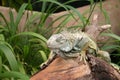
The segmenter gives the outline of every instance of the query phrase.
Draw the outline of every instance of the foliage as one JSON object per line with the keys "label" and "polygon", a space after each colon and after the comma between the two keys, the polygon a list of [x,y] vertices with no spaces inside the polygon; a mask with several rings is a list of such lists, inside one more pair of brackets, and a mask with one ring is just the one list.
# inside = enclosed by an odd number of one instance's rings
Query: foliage
{"label": "foliage", "polygon": [[12,80],[14,79],[14,80],[18,79],[25,80],[29,80],[29,75],[33,74],[39,67],[40,64],[44,61],[45,61],[49,52],[49,50],[46,45],[46,41],[47,39],[41,35],[34,32],[26,31],[28,32],[19,32],[19,28],[18,26],[22,17],[26,7],[27,7],[27,4],[23,4],[19,10],[17,15],[15,19],[12,10],[9,13],[10,18],[10,22],[9,23],[1,12],[0,15],[4,20],[6,24],[7,25],[2,25],[1,23],[0,30],[0,60],[1,64],[0,69],[0,79],[8,79],[8,78]]}
{"label": "foliage", "polygon": [[[110,40],[108,41],[110,41],[109,44],[104,45],[102,48],[104,50],[114,50],[111,54],[112,61],[118,65],[120,66],[120,36],[117,35],[113,33],[102,33],[103,36],[108,36],[114,39]],[[110,43],[116,43],[112,45]],[[120,68],[120,67],[119,66],[119,68]]]}
{"label": "foliage", "polygon": [[[60,3],[56,0],[38,0],[34,3],[41,2],[42,2],[42,6],[41,11],[40,13],[35,12],[34,14],[31,10],[31,15],[26,15],[29,17],[26,17],[25,25],[23,27],[22,31],[19,30],[19,24],[22,18],[26,8],[28,8],[32,10],[31,3],[30,5],[30,0],[28,0],[29,2],[27,3],[22,4],[24,2],[21,2],[21,5],[20,9],[16,8],[18,9],[18,13],[16,17],[14,17],[14,15],[12,11],[12,8],[9,12],[10,21],[8,21],[2,13],[0,13],[0,17],[3,19],[5,24],[0,23],[0,79],[5,80],[9,80],[7,79],[14,80],[18,79],[25,80],[29,80],[29,76],[30,76],[34,73],[39,70],[39,68],[40,64],[47,60],[48,54],[49,56],[50,51],[47,47],[46,43],[47,39],[51,35],[53,31],[57,30],[58,31],[62,30],[71,19],[73,19],[77,21],[76,16],[81,20],[78,25],[74,26],[70,26],[76,28],[82,27],[83,28],[89,23],[89,19],[94,9],[96,2],[95,4],[93,0],[89,0],[91,4],[90,11],[90,16],[87,18],[85,17],[73,7],[67,4],[78,0],[69,0],[63,4]],[[50,22],[48,26],[45,25],[48,18],[50,16],[57,10],[62,7],[64,9],[70,13],[66,14],[65,14],[61,16]],[[59,23],[58,26],[50,27],[57,21],[59,20],[62,19],[62,22]],[[55,4],[58,6],[54,7],[53,8],[53,4]],[[48,7],[47,4],[47,3],[50,3]],[[24,1],[22,0],[21,0],[19,1]]]}

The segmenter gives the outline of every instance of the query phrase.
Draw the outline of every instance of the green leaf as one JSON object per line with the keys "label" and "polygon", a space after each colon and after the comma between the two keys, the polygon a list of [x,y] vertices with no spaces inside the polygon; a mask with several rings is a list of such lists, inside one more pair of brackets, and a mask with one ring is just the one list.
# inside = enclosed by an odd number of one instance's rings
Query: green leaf
{"label": "green leaf", "polygon": [[110,17],[107,11],[108,10],[102,9],[106,22],[106,23],[110,24]]}
{"label": "green leaf", "polygon": [[61,23],[56,27],[58,27],[58,31],[56,32],[58,32],[64,27],[66,27],[64,26],[68,23],[67,22],[71,20],[71,16],[69,15],[65,17],[64,18]]}
{"label": "green leaf", "polygon": [[29,46],[28,45],[24,45],[23,48],[24,58],[26,58],[29,54]]}
{"label": "green leaf", "polygon": [[110,23],[110,18],[108,12],[107,14],[107,10],[104,9],[106,8],[103,8],[102,0],[100,0],[99,5],[100,3],[100,9],[104,16],[106,21],[106,23]]}
{"label": "green leaf", "polygon": [[67,5],[67,7],[73,11],[79,18],[82,22],[84,27],[85,24],[85,20],[86,21],[84,17],[78,10],[71,6]]}
{"label": "green leaf", "polygon": [[9,63],[12,70],[14,71],[18,71],[19,69],[17,63],[17,61],[14,55],[14,53],[8,46],[4,44],[0,44],[0,50],[3,52],[7,59]]}
{"label": "green leaf", "polygon": [[12,11],[9,12],[10,18],[10,26],[9,30],[10,28],[10,32],[13,36],[15,34],[16,30],[15,26],[16,28],[14,21],[14,17]]}
{"label": "green leaf", "polygon": [[[59,17],[52,21],[48,27],[50,27],[56,22],[65,17],[69,16],[71,14],[64,14],[60,16]],[[47,29],[47,31],[48,31],[48,30]]]}
{"label": "green leaf", "polygon": [[102,33],[101,35],[105,36],[109,36],[120,41],[120,36],[117,35],[112,33]]}
{"label": "green leaf", "polygon": [[0,55],[0,74],[2,71],[2,57]]}
{"label": "green leaf", "polygon": [[[45,12],[47,5],[46,7],[46,3],[45,0],[44,0],[42,4],[42,8],[41,12]],[[41,17],[42,17],[42,16],[41,15]]]}
{"label": "green leaf", "polygon": [[2,34],[0,34],[0,41],[5,41],[4,35]]}
{"label": "green leaf", "polygon": [[11,77],[17,78],[21,80],[29,80],[29,77],[28,76],[21,73],[19,72],[12,71],[8,72],[0,73],[0,79],[7,78],[13,78]]}
{"label": "green leaf", "polygon": [[31,0],[28,0],[28,7],[27,8],[31,10],[33,10],[31,2]]}
{"label": "green leaf", "polygon": [[[39,43],[37,44],[41,46],[46,50],[48,50],[48,48],[46,44],[47,43],[37,38],[33,38],[29,40],[30,42],[35,43]],[[34,43],[34,45],[35,45],[35,44]]]}
{"label": "green leaf", "polygon": [[26,7],[27,7],[28,4],[24,3],[20,8],[17,15],[15,25],[17,30],[17,28],[19,23],[22,17]]}
{"label": "green leaf", "polygon": [[45,52],[40,50],[41,51],[39,51],[44,61],[48,60],[47,59],[46,53]]}
{"label": "green leaf", "polygon": [[107,45],[105,46],[104,46],[100,49],[104,50],[108,50],[113,49],[115,50],[115,48],[120,48],[120,46],[118,45]]}
{"label": "green leaf", "polygon": [[6,19],[2,13],[0,11],[0,17],[2,17],[8,28],[8,23]]}
{"label": "green leaf", "polygon": [[38,0],[37,2],[43,1],[44,2],[49,2],[54,3],[62,7],[66,10],[69,10],[65,7],[66,6],[62,4],[55,0]]}
{"label": "green leaf", "polygon": [[88,0],[90,3],[90,5],[93,5],[94,4],[94,0]]}
{"label": "green leaf", "polygon": [[2,68],[3,66],[2,70],[9,71],[11,71],[8,65],[4,65],[3,63]]}
{"label": "green leaf", "polygon": [[26,74],[23,63],[19,61],[18,63],[20,72],[24,74]]}
{"label": "green leaf", "polygon": [[21,32],[23,33],[19,33],[12,37],[10,38],[12,39],[16,37],[21,36],[27,35],[36,37],[44,41],[45,43],[47,40],[47,39],[41,35],[34,32]]}

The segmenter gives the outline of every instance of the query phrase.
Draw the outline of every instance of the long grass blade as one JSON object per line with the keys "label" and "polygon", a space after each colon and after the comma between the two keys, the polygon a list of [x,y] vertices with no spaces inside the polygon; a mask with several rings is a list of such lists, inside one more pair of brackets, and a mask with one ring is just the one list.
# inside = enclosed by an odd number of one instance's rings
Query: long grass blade
{"label": "long grass blade", "polygon": [[17,78],[21,80],[29,80],[29,77],[28,76],[21,73],[20,72],[10,71],[11,72],[0,73],[0,79],[7,78],[13,78],[11,77],[16,78]]}
{"label": "long grass blade", "polygon": [[24,74],[26,74],[24,66],[22,63],[23,62],[18,62],[20,72]]}
{"label": "long grass blade", "polygon": [[120,41],[120,36],[117,35],[112,33],[102,33],[101,35],[105,36],[109,36],[115,39]]}
{"label": "long grass blade", "polygon": [[48,4],[44,1],[43,0],[42,7],[42,11],[41,9],[42,14],[41,15],[39,24],[43,24],[39,27],[43,27],[45,20],[46,15],[45,12],[47,6],[45,5]]}
{"label": "long grass blade", "polygon": [[[52,8],[53,3],[52,2],[46,12],[48,13],[49,12],[53,13],[61,7],[62,6],[57,6]],[[66,1],[65,3],[61,3],[64,5],[69,4],[76,1],[80,1],[78,0],[68,0],[70,1]]]}
{"label": "long grass blade", "polygon": [[2,17],[7,27],[8,27],[8,23],[6,19],[2,13],[0,11],[0,17]]}
{"label": "long grass blade", "polygon": [[0,74],[2,71],[2,57],[0,55]]}
{"label": "long grass blade", "polygon": [[66,27],[64,26],[68,23],[67,22],[71,20],[70,18],[72,17],[69,15],[63,20],[62,21],[58,26],[58,28],[59,28],[57,32],[58,32],[64,27]]}
{"label": "long grass blade", "polygon": [[109,45],[111,46],[107,45],[105,46],[104,46],[100,49],[105,50],[109,50],[114,49],[115,51],[116,48],[120,48],[120,46],[118,45]]}
{"label": "long grass blade", "polygon": [[71,6],[67,5],[67,7],[75,13],[79,18],[82,22],[84,27],[85,24],[85,20],[86,21],[84,17],[78,10]]}
{"label": "long grass blade", "polygon": [[68,10],[64,5],[55,0],[39,0],[36,2],[44,1],[45,2],[49,2],[59,5],[59,6],[65,8],[63,9]]}
{"label": "long grass blade", "polygon": [[9,12],[10,18],[10,29],[9,27],[11,35],[14,35],[16,31],[14,20],[14,17],[12,11]]}
{"label": "long grass blade", "polygon": [[17,15],[15,24],[16,26],[16,30],[17,28],[19,23],[22,17],[26,7],[27,7],[28,4],[24,3],[20,8]]}
{"label": "long grass blade", "polygon": [[7,59],[9,63],[12,70],[14,71],[18,71],[19,69],[18,68],[17,61],[14,55],[14,53],[9,47],[4,44],[0,44],[0,50],[3,52]]}
{"label": "long grass blade", "polygon": [[100,6],[100,10],[102,11],[106,21],[106,23],[110,23],[110,18],[107,12],[103,7],[102,0],[100,0],[100,4],[99,2]]}
{"label": "long grass blade", "polygon": [[14,35],[16,36],[11,37],[11,39],[15,38],[15,37],[27,35],[36,37],[44,41],[45,43],[47,40],[47,39],[41,35],[34,32],[23,32],[21,33]]}
{"label": "long grass blade", "polygon": [[40,51],[42,50],[39,51],[43,59],[43,61],[46,61],[47,59],[47,57],[45,53],[43,52],[45,51]]}
{"label": "long grass blade", "polygon": [[64,14],[60,16],[59,17],[52,21],[48,27],[50,27],[56,22],[65,17],[71,15],[69,14]]}
{"label": "long grass blade", "polygon": [[14,19],[13,12],[11,11],[9,12],[10,18],[11,24],[10,22],[11,28],[12,28],[16,27],[14,26],[15,24],[14,23]]}
{"label": "long grass blade", "polygon": [[31,10],[33,10],[32,3],[31,5],[31,0],[28,0],[28,7],[27,8]]}

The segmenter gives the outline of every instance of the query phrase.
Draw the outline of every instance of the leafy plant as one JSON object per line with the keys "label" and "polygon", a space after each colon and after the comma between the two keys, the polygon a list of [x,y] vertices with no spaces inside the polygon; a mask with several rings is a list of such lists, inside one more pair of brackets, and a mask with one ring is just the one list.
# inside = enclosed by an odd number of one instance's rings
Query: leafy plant
{"label": "leafy plant", "polygon": [[0,79],[5,78],[13,79],[11,78],[15,77],[18,78],[22,80],[25,79],[23,80],[28,80],[29,78],[29,77],[21,72],[20,74],[19,70],[21,69],[18,69],[22,67],[18,66],[18,62],[14,54],[14,51],[11,45],[5,41],[4,37],[1,33],[0,38]]}
{"label": "leafy plant", "polygon": [[[0,66],[0,79],[4,80],[5,79],[15,80],[18,79],[25,80],[29,80],[29,76],[30,76],[34,73],[39,70],[39,65],[45,61],[46,61],[50,51],[47,47],[46,42],[47,40],[54,31],[59,31],[66,27],[66,24],[72,19],[73,19],[80,24],[76,25],[77,26],[69,26],[72,28],[83,28],[88,24],[90,16],[87,18],[82,15],[84,14],[82,14],[73,7],[67,4],[78,0],[69,0],[63,4],[58,2],[57,0],[36,0],[38,1],[30,5],[30,0],[29,1],[28,5],[27,3],[22,4],[19,10],[18,9],[17,17],[14,17],[14,14],[11,9],[9,13],[10,20],[9,22],[1,12],[0,14],[0,18],[1,16],[5,23],[5,25],[1,23],[0,28]],[[23,27],[23,31],[19,31],[19,27],[20,21],[21,21],[26,8],[28,8],[28,6],[31,10],[32,8],[31,6],[38,2],[42,2],[42,8],[40,13],[34,12],[31,11],[31,16],[27,15],[26,19],[25,26],[21,26]],[[60,16],[54,20],[49,23],[50,24],[46,26],[46,22],[49,17],[57,10],[62,7],[69,13]],[[90,9],[90,15],[91,15],[94,9],[95,5],[93,0],[90,0],[91,5]],[[53,29],[52,25],[56,22],[59,21],[62,20],[56,27],[55,25]],[[57,5],[55,6],[57,7],[53,7],[53,4]],[[50,2],[49,6],[46,5]],[[20,0],[22,1],[24,0]],[[79,22],[78,20],[79,18]]]}
{"label": "leafy plant", "polygon": [[14,80],[18,79],[25,80],[29,80],[28,74],[29,75],[31,75],[35,70],[35,73],[38,67],[39,69],[39,65],[44,61],[45,61],[49,52],[49,51],[46,45],[46,41],[47,39],[41,35],[33,32],[19,32],[18,25],[19,24],[24,12],[26,7],[27,7],[27,4],[23,4],[19,10],[16,18],[14,18],[13,13],[12,11],[9,12],[10,20],[10,22],[9,23],[1,12],[0,15],[4,20],[6,24],[7,25],[1,25],[0,28],[1,37],[0,38],[0,55],[1,59],[0,60],[1,64],[0,69],[0,79],[9,79]]}
{"label": "leafy plant", "polygon": [[[110,41],[113,41],[111,42],[115,44],[111,45],[111,44],[104,45],[102,49],[107,50],[113,50],[113,52],[111,54],[112,62],[118,64],[116,65],[120,65],[120,36],[117,35],[113,33],[103,33],[102,35],[114,38]],[[109,43],[110,43],[110,42],[109,41]]]}

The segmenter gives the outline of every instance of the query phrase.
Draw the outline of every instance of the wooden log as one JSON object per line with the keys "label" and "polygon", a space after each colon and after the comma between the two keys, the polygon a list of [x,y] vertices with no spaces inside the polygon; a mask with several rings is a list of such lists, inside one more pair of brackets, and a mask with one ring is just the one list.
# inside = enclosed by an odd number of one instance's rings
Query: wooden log
{"label": "wooden log", "polygon": [[57,57],[48,67],[41,71],[40,71],[36,74],[31,77],[30,80],[120,80],[120,73],[114,68],[109,64],[103,60],[100,59],[95,57],[92,55],[89,54],[87,55],[88,59],[87,63],[85,64],[83,61],[79,62],[78,59],[67,59],[67,60],[60,58],[62,57]]}

